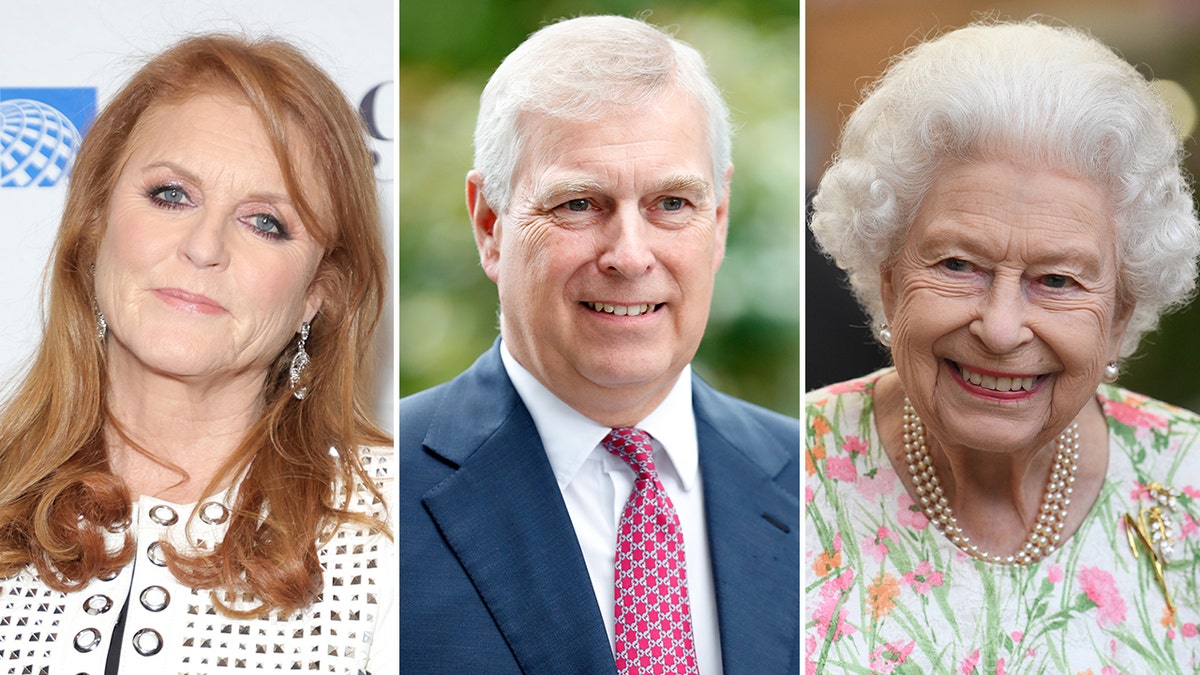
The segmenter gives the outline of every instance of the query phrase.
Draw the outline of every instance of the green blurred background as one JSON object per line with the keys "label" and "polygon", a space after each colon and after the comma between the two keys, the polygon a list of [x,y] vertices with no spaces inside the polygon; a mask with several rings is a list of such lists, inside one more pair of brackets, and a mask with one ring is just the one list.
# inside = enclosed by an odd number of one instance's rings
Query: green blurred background
{"label": "green blurred background", "polygon": [[796,417],[800,407],[799,273],[802,187],[800,163],[800,12],[797,0],[754,2],[692,2],[647,6],[644,2],[576,0],[568,3],[551,1],[407,2],[400,3],[399,123],[399,392],[401,397],[453,378],[489,347],[497,334],[497,291],[480,268],[464,201],[464,178],[472,159],[472,136],[481,88],[502,59],[532,32],[557,18],[602,13],[642,16],[655,25],[666,26],[706,56],[710,71],[730,106],[735,129],[733,151],[735,167],[726,258],[719,273],[708,329],[693,366],[707,381],[723,391]]}

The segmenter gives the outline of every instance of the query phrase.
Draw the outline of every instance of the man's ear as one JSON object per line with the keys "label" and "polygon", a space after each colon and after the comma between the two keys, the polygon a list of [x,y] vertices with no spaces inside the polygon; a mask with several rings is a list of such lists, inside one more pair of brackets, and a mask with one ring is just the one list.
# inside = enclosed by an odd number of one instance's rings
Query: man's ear
{"label": "man's ear", "polygon": [[726,240],[728,231],[729,209],[731,196],[730,192],[731,178],[735,167],[730,165],[722,179],[722,197],[716,208],[715,219],[715,230],[716,244],[714,259],[714,274],[723,260],[726,248]]}
{"label": "man's ear", "polygon": [[466,177],[466,202],[482,267],[489,279],[498,283],[500,251],[500,229],[497,214],[488,203],[483,193],[483,177],[477,170],[471,170]]}

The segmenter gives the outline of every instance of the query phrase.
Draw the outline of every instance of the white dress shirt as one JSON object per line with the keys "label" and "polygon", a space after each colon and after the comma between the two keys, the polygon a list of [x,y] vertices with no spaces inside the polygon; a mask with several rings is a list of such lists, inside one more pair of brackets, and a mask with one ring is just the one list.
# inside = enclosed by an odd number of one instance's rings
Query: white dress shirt
{"label": "white dress shirt", "polygon": [[[614,611],[614,575],[617,529],[626,502],[633,489],[634,475],[628,465],[599,445],[611,429],[592,420],[565,404],[516,361],[501,341],[502,364],[535,423],[575,530],[608,635],[611,648],[615,648]],[[685,368],[663,402],[635,426],[653,436],[654,462],[660,479],[677,512],[683,532],[688,589],[697,662],[700,673],[720,673],[722,668],[715,596],[698,462],[698,446],[692,400],[690,365]]]}

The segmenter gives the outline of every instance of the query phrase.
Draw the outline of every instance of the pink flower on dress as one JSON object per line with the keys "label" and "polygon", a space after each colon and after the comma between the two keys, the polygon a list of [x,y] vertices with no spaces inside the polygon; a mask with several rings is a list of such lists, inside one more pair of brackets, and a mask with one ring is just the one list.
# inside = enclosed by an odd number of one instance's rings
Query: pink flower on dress
{"label": "pink flower on dress", "polygon": [[1183,493],[1191,498],[1200,499],[1200,489],[1194,487],[1190,485],[1185,485],[1182,489]]}
{"label": "pink flower on dress", "polygon": [[1005,667],[1005,659],[1002,657],[998,659],[996,669],[996,675],[1007,675]]}
{"label": "pink flower on dress", "polygon": [[1047,578],[1052,583],[1057,583],[1063,580],[1063,571],[1060,564],[1054,563],[1056,564],[1051,565],[1047,572]]}
{"label": "pink flower on dress", "polygon": [[845,438],[841,446],[842,450],[848,453],[859,454],[864,454],[868,447],[866,442],[856,435],[848,435]]}
{"label": "pink flower on dress", "polygon": [[1141,499],[1141,497],[1147,493],[1146,487],[1142,484],[1140,482],[1134,481],[1134,487],[1130,493],[1130,499],[1136,502]]}
{"label": "pink flower on dress", "polygon": [[862,547],[865,553],[869,556],[877,563],[881,563],[886,555],[889,551],[886,541],[890,539],[894,541],[898,540],[897,535],[891,531],[885,526],[880,526],[874,536],[868,536],[862,540]]}
{"label": "pink flower on dress", "polygon": [[1182,627],[1182,632],[1183,636],[1188,638],[1195,637],[1200,633],[1196,624],[1192,623],[1185,623]]}
{"label": "pink flower on dress", "polygon": [[977,648],[972,654],[964,659],[960,664],[958,671],[959,675],[968,675],[975,672],[977,666],[980,659],[980,653]]}
{"label": "pink flower on dress", "polygon": [[806,652],[805,671],[806,675],[817,675],[817,665],[814,659],[817,646],[817,637],[810,633],[806,639]]}
{"label": "pink flower on dress", "polygon": [[897,518],[900,524],[915,530],[924,530],[930,522],[920,508],[916,506],[912,499],[906,491],[902,491],[898,497],[898,511]]}
{"label": "pink flower on dress", "polygon": [[1200,532],[1200,521],[1194,518],[1190,515],[1185,514],[1182,520],[1180,529],[1181,539],[1190,537]]}
{"label": "pink flower on dress", "polygon": [[[844,604],[838,607],[846,591],[853,583],[854,574],[852,569],[847,569],[841,574],[829,580],[821,587],[820,592],[821,599],[813,615],[819,636],[823,639],[827,637],[830,627],[834,629],[832,640],[836,641],[842,637],[855,633],[856,629],[845,621],[848,609]],[[834,614],[837,610],[836,621]]]}
{"label": "pink flower on dress", "polygon": [[808,504],[812,502],[815,496],[815,494],[812,487],[806,484],[805,489],[805,503]]}
{"label": "pink flower on dress", "polygon": [[1014,631],[1011,633],[1011,637],[1014,643],[1020,643],[1024,636],[1023,632],[1019,631]]}
{"label": "pink flower on dress", "polygon": [[846,482],[854,482],[857,477],[857,471],[853,463],[849,457],[831,457],[826,459],[825,466],[825,474],[832,478]]}
{"label": "pink flower on dress", "polygon": [[915,646],[915,641],[910,641],[904,645],[896,643],[887,643],[876,648],[870,655],[870,667],[873,673],[889,674],[893,672],[897,665],[904,664]]}
{"label": "pink flower on dress", "polygon": [[1077,575],[1078,583],[1088,598],[1096,605],[1098,612],[1098,623],[1101,627],[1108,623],[1116,624],[1124,622],[1126,617],[1126,606],[1117,589],[1113,576],[1108,572],[1096,567],[1083,567]]}
{"label": "pink flower on dress", "polygon": [[905,583],[911,586],[915,592],[922,595],[928,593],[933,586],[941,586],[943,583],[944,575],[940,572],[934,571],[932,567],[928,561],[921,561],[915,570],[905,573],[903,576]]}
{"label": "pink flower on dress", "polygon": [[837,395],[847,393],[856,393],[866,391],[868,383],[864,380],[854,380],[831,385],[826,389],[827,393]]}
{"label": "pink flower on dress", "polygon": [[1169,421],[1162,417],[1138,408],[1124,402],[1105,400],[1104,405],[1105,413],[1125,425],[1137,428],[1166,429]]}
{"label": "pink flower on dress", "polygon": [[826,587],[831,591],[846,592],[853,584],[855,573],[853,568],[847,568],[835,578],[827,582]]}
{"label": "pink flower on dress", "polygon": [[1120,675],[1120,671],[1116,668],[1112,666],[1106,666],[1101,669],[1101,675]]}
{"label": "pink flower on dress", "polygon": [[894,488],[896,477],[895,470],[888,468],[878,468],[870,475],[865,473],[860,475],[855,487],[867,502],[876,502],[880,497],[890,494]]}

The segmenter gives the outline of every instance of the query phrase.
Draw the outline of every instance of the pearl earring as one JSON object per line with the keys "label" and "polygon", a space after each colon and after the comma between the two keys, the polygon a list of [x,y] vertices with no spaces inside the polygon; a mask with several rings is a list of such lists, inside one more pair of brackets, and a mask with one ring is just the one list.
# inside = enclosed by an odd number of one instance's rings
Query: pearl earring
{"label": "pearl earring", "polygon": [[891,347],[893,339],[892,333],[887,323],[881,324],[878,334],[878,338],[881,344],[886,347]]}
{"label": "pearl earring", "polygon": [[1116,361],[1111,361],[1105,365],[1102,380],[1108,383],[1113,383],[1118,379],[1119,373],[1119,367]]}

